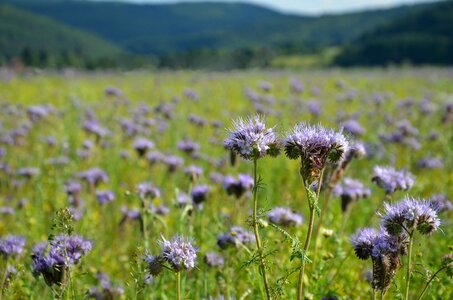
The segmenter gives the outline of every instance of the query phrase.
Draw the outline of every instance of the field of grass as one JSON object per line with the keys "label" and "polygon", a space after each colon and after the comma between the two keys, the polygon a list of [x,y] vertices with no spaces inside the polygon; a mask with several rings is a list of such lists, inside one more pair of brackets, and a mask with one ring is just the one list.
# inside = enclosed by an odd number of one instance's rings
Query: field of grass
{"label": "field of grass", "polygon": [[[453,196],[453,69],[415,69],[359,70],[332,70],[297,72],[259,71],[218,73],[179,72],[81,73],[75,72],[8,75],[3,71],[0,81],[0,238],[10,235],[24,236],[27,242],[21,254],[12,256],[0,255],[0,274],[3,299],[86,299],[91,287],[98,287],[103,294],[97,299],[175,299],[177,295],[177,273],[165,269],[156,277],[150,276],[144,256],[160,254],[162,236],[168,240],[177,234],[189,238],[198,250],[195,268],[181,273],[182,299],[265,299],[265,292],[258,269],[255,243],[239,243],[221,250],[216,240],[234,226],[240,226],[251,232],[252,190],[238,198],[226,192],[219,175],[253,174],[253,163],[237,157],[234,166],[230,162],[230,154],[223,144],[235,119],[260,113],[265,115],[267,126],[274,127],[282,138],[298,123],[304,121],[338,130],[345,121],[355,119],[365,132],[346,135],[350,144],[360,140],[368,151],[364,158],[353,160],[344,175],[359,180],[372,191],[370,196],[351,204],[348,214],[342,213],[339,196],[333,195],[326,210],[318,238],[313,237],[307,256],[314,261],[306,266],[304,290],[309,299],[372,299],[372,289],[367,279],[372,262],[357,259],[350,241],[350,236],[363,227],[379,227],[380,217],[375,212],[382,209],[383,200],[394,203],[408,195],[428,199],[433,195],[444,194],[450,200]],[[296,299],[299,259],[290,259],[292,253],[291,240],[267,219],[268,212],[278,206],[286,206],[303,216],[303,224],[283,229],[292,237],[304,241],[308,228],[309,210],[299,170],[300,161],[287,159],[283,150],[277,158],[266,157],[257,161],[261,181],[258,191],[260,230],[271,291],[282,299]],[[33,276],[32,246],[67,231],[72,227],[74,233],[92,242],[92,248],[70,271],[69,280],[61,286],[48,286],[42,275]],[[431,236],[415,235],[413,248],[410,299],[416,299],[432,274],[440,267],[442,256],[453,252],[452,210],[437,212],[442,224]],[[387,194],[372,181],[374,166],[389,166],[410,171],[415,177],[415,183],[409,190]],[[453,290],[447,272],[440,272],[428,289],[423,299],[453,299]],[[407,256],[401,256],[402,264],[384,298],[404,299]],[[189,194],[198,185],[209,185],[209,191],[202,206],[177,203],[183,193]],[[97,185],[86,183],[79,174],[92,168],[101,168],[109,179]],[[174,155],[184,159],[184,164],[171,173],[166,161],[150,163],[151,157],[158,152],[166,156]],[[137,194],[138,184],[148,182],[160,189],[160,196],[145,198]],[[140,136],[153,142],[155,147],[141,158],[134,148],[134,142]],[[223,266],[209,266],[203,258],[209,251],[223,256]],[[68,182],[80,182],[83,188],[76,200],[64,190]],[[95,192],[111,190],[116,199],[101,206]],[[193,153],[183,152],[178,145],[185,138],[200,146]],[[107,132],[99,137],[83,128],[91,120]],[[97,276],[100,271],[109,276],[112,286],[102,288]],[[200,176],[189,176],[184,169],[192,165],[203,168]],[[140,212],[139,217],[124,218],[124,207]],[[325,188],[318,198],[321,208],[326,194]],[[16,272],[7,272],[7,265],[15,268]],[[68,218],[66,208],[77,218]],[[320,219],[315,216],[315,232]]]}

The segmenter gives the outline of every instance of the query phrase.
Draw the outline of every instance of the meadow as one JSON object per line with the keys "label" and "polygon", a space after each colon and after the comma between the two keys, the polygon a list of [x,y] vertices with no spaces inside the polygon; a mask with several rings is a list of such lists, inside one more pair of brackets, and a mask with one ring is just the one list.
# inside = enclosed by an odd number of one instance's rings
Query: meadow
{"label": "meadow", "polygon": [[[453,69],[431,68],[391,68],[383,70],[347,70],[210,72],[49,72],[11,74],[5,71],[0,73],[0,273],[1,299],[174,299],[178,297],[178,277],[180,282],[181,299],[266,299],[266,292],[259,270],[264,263],[272,298],[296,299],[298,291],[298,271],[305,254],[308,258],[303,278],[305,299],[373,299],[373,289],[370,284],[371,261],[358,259],[350,238],[362,227],[379,227],[385,213],[384,202],[394,204],[407,196],[431,200],[441,223],[430,235],[414,234],[409,298],[405,294],[407,256],[403,254],[384,296],[388,299],[417,299],[427,282],[440,267],[445,266],[430,283],[422,299],[453,299],[452,265],[444,265],[441,257],[453,253],[452,209],[453,185]],[[347,185],[348,178],[361,181],[360,194],[345,195],[325,180],[342,162],[326,162],[323,185],[305,189],[301,177],[299,160],[289,160],[283,149],[277,157],[266,156],[258,160],[256,178],[253,161],[244,159],[225,148],[224,142],[235,129],[235,120],[256,115],[265,116],[266,126],[273,129],[278,139],[287,137],[297,123],[320,124],[343,134],[350,145],[362,145],[360,158],[353,158],[336,183]],[[37,257],[43,256],[61,235],[83,237],[71,262],[60,262],[63,269],[39,270]],[[166,246],[164,240],[171,241],[175,235],[182,235],[196,250],[195,264],[180,267],[155,260]],[[408,185],[386,190],[376,177],[376,166],[390,167],[412,173]],[[306,190],[319,191],[319,211],[315,214],[313,236],[307,252],[300,250],[307,234],[310,212]],[[11,235],[23,237],[16,249],[8,250],[6,238]],[[257,252],[253,224],[259,229],[263,250]],[[252,217],[254,195],[258,204],[256,223]],[[37,250],[36,244],[47,241],[47,250]],[[277,207],[288,207],[283,216],[273,210]],[[318,227],[321,214],[324,222]]]}

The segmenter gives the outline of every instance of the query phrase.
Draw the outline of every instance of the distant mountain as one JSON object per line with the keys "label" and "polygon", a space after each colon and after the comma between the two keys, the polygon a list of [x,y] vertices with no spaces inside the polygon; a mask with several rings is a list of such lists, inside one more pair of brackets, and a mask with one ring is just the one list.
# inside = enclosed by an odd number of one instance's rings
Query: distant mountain
{"label": "distant mountain", "polygon": [[40,56],[35,59],[47,60],[51,56],[55,59],[60,59],[60,56],[74,56],[82,56],[89,59],[100,59],[104,57],[109,57],[116,56],[122,52],[118,47],[105,41],[98,37],[50,19],[30,12],[24,11],[8,5],[0,4],[0,60],[22,55],[28,57],[25,59],[33,59],[32,56]]}
{"label": "distant mountain", "polygon": [[376,28],[370,32],[363,34],[357,41],[346,47],[343,51],[334,61],[338,64],[347,66],[354,65],[383,65],[391,63],[438,64],[453,64],[453,1],[445,1],[421,11],[413,13]]}
{"label": "distant mountain", "polygon": [[116,2],[108,2],[41,0],[0,0],[0,2],[9,2],[21,8],[53,19],[79,29],[90,32],[132,53],[158,55],[182,52],[198,49],[233,49],[249,47],[296,45],[306,47],[319,47],[344,44],[358,38],[361,34],[389,21],[424,9],[432,4],[417,5],[336,15],[310,16],[288,15],[255,5],[240,3],[210,3],[146,4],[132,4]]}

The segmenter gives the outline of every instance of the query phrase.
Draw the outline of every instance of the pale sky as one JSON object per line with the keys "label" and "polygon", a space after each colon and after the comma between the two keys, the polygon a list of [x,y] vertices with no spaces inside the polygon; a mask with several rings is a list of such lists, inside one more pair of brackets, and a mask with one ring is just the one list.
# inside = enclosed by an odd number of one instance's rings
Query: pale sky
{"label": "pale sky", "polygon": [[[289,13],[310,14],[330,13],[360,10],[374,8],[382,8],[395,6],[403,4],[409,4],[425,2],[431,2],[434,0],[245,0],[241,1],[233,0],[224,0],[220,2],[244,2],[257,4],[265,6]],[[201,2],[198,0],[116,0],[118,1],[136,3],[165,3],[188,2]],[[95,0],[98,1],[113,1],[111,0]],[[214,0],[206,0],[212,2],[218,2]]]}

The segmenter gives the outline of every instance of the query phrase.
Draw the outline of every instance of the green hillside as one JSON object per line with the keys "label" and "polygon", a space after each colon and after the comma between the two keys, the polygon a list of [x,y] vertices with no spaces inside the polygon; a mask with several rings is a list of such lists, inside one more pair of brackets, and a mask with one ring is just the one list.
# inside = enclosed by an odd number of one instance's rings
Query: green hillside
{"label": "green hillside", "polygon": [[359,12],[338,15],[306,16],[288,15],[255,5],[239,3],[203,3],[155,4],[131,4],[114,2],[66,1],[51,1],[9,0],[22,8],[41,14],[72,26],[95,34],[133,53],[148,54],[165,54],[203,48],[214,49],[235,49],[245,47],[275,46],[296,47],[312,47],[338,45],[354,40],[366,31],[374,28],[390,19],[401,17],[412,12],[421,10],[427,5],[405,6],[390,9]]}
{"label": "green hillside", "polygon": [[17,56],[22,56],[22,58],[32,60],[41,60],[47,64],[46,60],[53,59],[55,64],[62,59],[77,59],[77,57],[82,57],[86,59],[97,59],[116,56],[122,52],[119,48],[91,34],[70,27],[45,17],[21,10],[5,4],[0,4],[0,61],[8,59]]}
{"label": "green hillside", "polygon": [[365,34],[352,44],[346,47],[342,53],[336,58],[335,63],[342,65],[380,65],[392,63],[441,64],[453,64],[453,1],[446,1],[422,11],[410,14],[403,18],[393,21],[388,24],[379,27],[370,32]]}

